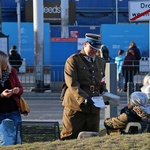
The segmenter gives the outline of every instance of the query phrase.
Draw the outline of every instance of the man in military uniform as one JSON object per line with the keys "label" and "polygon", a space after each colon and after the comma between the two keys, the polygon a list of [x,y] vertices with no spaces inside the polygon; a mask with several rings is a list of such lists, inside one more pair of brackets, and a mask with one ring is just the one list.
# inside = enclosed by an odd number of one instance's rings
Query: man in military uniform
{"label": "man in military uniform", "polygon": [[64,70],[65,82],[68,88],[66,90],[62,104],[64,108],[63,116],[62,121],[63,119],[63,126],[61,134],[61,139],[64,140],[72,139],[77,138],[78,134],[82,131],[84,131],[99,132],[100,112],[100,108],[94,106],[94,102],[92,101],[92,97],[98,96],[104,91],[106,86],[105,84],[101,84],[101,80],[104,78],[105,74],[105,60],[96,55],[97,51],[99,51],[101,45],[100,36],[96,34],[91,34],[87,33],[85,36],[85,40],[83,49],[79,52],[81,53],[71,55],[66,61]]}

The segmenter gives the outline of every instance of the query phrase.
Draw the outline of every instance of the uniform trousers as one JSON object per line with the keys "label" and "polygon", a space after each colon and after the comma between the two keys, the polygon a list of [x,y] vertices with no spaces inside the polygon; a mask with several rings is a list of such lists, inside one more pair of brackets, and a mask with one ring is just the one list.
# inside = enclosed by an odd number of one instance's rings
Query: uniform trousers
{"label": "uniform trousers", "polygon": [[61,139],[64,140],[74,139],[78,137],[78,134],[82,131],[88,131],[95,132],[99,132],[100,113],[101,112],[97,113],[86,113],[79,111],[75,111],[70,109],[66,107],[64,107],[63,118],[63,126],[61,134]]}

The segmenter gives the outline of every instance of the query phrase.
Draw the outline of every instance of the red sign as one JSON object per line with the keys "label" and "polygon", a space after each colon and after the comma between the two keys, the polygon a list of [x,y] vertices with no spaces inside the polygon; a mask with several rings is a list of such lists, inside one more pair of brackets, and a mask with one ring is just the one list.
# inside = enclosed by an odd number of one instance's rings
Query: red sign
{"label": "red sign", "polygon": [[78,31],[70,31],[70,37],[74,38],[78,38]]}
{"label": "red sign", "polygon": [[53,42],[76,42],[77,40],[77,38],[51,38],[50,40]]}

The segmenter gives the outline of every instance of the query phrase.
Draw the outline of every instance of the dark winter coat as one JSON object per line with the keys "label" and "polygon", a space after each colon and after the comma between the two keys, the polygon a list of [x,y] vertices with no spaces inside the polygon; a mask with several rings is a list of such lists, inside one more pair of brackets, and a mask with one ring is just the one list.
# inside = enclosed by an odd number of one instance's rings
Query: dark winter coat
{"label": "dark winter coat", "polygon": [[141,58],[140,50],[135,46],[129,48],[132,49],[134,51],[134,55],[136,59],[136,60],[140,60]]}
{"label": "dark winter coat", "polygon": [[9,62],[12,67],[14,67],[19,73],[19,68],[21,67],[22,63],[22,59],[20,55],[20,54],[17,53],[17,51],[12,49],[10,52],[9,57]]}
{"label": "dark winter coat", "polygon": [[124,60],[123,69],[124,70],[131,70],[132,71],[133,69],[133,72],[136,64],[136,60],[135,56],[130,53],[128,53]]}

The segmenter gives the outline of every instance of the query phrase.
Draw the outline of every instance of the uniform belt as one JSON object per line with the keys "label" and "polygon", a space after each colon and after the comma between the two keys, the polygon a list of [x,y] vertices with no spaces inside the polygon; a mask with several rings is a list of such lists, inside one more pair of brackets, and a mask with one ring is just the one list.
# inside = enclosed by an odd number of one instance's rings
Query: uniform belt
{"label": "uniform belt", "polygon": [[81,88],[90,90],[91,91],[98,91],[99,90],[99,86],[91,85],[89,86],[81,86]]}

